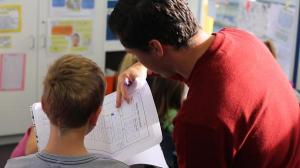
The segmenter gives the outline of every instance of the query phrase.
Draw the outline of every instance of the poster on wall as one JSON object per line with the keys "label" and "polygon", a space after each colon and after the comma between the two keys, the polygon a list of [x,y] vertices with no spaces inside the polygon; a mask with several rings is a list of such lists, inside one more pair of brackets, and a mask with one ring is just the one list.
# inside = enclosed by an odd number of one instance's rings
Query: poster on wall
{"label": "poster on wall", "polygon": [[62,16],[90,16],[93,14],[95,7],[95,0],[51,0],[50,9],[50,15],[51,17]]}
{"label": "poster on wall", "polygon": [[253,2],[249,2],[249,6],[248,6],[244,8],[240,8],[240,13],[238,14],[237,21],[237,26],[241,28],[245,29],[252,32],[253,33],[258,37],[260,38],[264,38],[267,28],[268,23],[268,19],[269,7],[271,5],[265,3]]}
{"label": "poster on wall", "polygon": [[295,46],[297,34],[297,17],[298,13],[296,8],[291,1],[289,4],[293,6],[286,7],[285,3],[286,1],[283,0],[279,2],[266,3],[257,1],[249,1],[249,7],[248,11],[243,5],[240,9],[240,12],[238,16],[238,22],[237,26],[252,32],[253,33],[262,40],[268,40],[272,41],[275,47],[278,62],[288,78],[292,81],[293,70],[294,66],[295,50]]}
{"label": "poster on wall", "polygon": [[3,35],[0,35],[0,49],[8,49],[12,47],[12,40],[11,36],[5,35],[1,36]]}
{"label": "poster on wall", "polygon": [[11,53],[9,54],[0,54],[0,91],[23,91],[24,89],[25,78],[26,60],[26,55],[21,53]]}
{"label": "poster on wall", "polygon": [[50,20],[48,25],[50,26],[49,29],[49,41],[48,52],[53,54],[70,53],[85,53],[90,52],[92,44],[93,21],[89,19],[83,19],[79,20]]}
{"label": "poster on wall", "polygon": [[4,33],[19,32],[21,31],[22,21],[22,10],[21,5],[0,5],[0,33]]}
{"label": "poster on wall", "polygon": [[[278,61],[282,67],[286,74],[293,74],[293,69],[294,53],[295,47],[293,44],[297,43],[296,42],[295,36],[296,37],[297,18],[295,17],[296,9],[294,8],[285,8],[284,6],[276,5],[271,5],[270,10],[269,22],[266,34],[269,37],[275,42],[275,47],[277,51],[278,59]],[[294,32],[296,33],[291,33]]]}
{"label": "poster on wall", "polygon": [[296,46],[297,33],[297,29],[299,10],[299,0],[255,0],[220,0],[215,2],[216,12],[216,19],[214,29],[218,30],[223,27],[237,27],[251,32],[255,35],[262,40],[269,40],[274,44],[278,61],[287,77],[292,81],[293,77]]}

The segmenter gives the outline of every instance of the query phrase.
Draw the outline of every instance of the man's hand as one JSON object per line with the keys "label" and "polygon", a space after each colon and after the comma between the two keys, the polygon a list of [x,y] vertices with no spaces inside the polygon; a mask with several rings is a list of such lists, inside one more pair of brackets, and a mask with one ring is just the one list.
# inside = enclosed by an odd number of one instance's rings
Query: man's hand
{"label": "man's hand", "polygon": [[147,69],[145,66],[138,62],[130,67],[119,75],[118,77],[117,92],[116,107],[120,107],[122,103],[123,99],[128,103],[131,101],[131,97],[129,96],[128,89],[133,82],[134,82],[136,78],[145,79],[146,79],[147,75]]}

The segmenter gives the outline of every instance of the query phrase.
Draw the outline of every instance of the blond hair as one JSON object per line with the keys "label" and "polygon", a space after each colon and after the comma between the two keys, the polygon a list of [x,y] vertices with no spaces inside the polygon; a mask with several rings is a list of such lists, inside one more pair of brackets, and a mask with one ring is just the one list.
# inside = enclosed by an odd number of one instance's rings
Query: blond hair
{"label": "blond hair", "polygon": [[119,69],[119,73],[120,73],[124,71],[134,64],[138,62],[138,60],[136,56],[132,54],[128,53],[124,56],[124,57],[122,61]]}
{"label": "blond hair", "polygon": [[51,123],[62,129],[78,128],[83,126],[87,123],[88,119],[92,113],[96,112],[103,102],[105,89],[105,82],[103,73],[96,63],[87,58],[76,55],[65,55],[54,62],[50,67],[44,81],[44,88],[42,98],[43,103],[43,108]]}

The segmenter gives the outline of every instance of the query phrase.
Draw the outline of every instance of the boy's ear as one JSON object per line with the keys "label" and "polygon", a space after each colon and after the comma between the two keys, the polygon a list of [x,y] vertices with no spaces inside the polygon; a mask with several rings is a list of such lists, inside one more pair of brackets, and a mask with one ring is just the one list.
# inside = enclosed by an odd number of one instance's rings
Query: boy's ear
{"label": "boy's ear", "polygon": [[100,105],[96,112],[92,113],[89,120],[90,125],[95,126],[97,122],[99,116],[102,109],[102,105],[101,107]]}
{"label": "boy's ear", "polygon": [[164,55],[164,51],[163,46],[160,41],[153,39],[154,40],[150,40],[149,43],[149,47],[151,48],[151,52],[152,52],[156,53],[154,54],[160,57],[162,57]]}

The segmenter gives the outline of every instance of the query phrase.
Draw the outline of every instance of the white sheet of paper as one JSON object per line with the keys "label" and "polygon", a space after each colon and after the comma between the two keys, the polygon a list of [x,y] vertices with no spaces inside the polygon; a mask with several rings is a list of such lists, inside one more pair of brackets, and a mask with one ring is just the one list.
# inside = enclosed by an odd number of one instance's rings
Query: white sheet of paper
{"label": "white sheet of paper", "polygon": [[43,150],[46,146],[49,138],[50,132],[50,122],[46,115],[43,111],[41,105],[41,103],[34,103],[31,108],[32,112],[33,126],[34,124],[37,138],[37,143],[38,149],[39,151]]}
{"label": "white sheet of paper", "polygon": [[153,147],[132,157],[123,162],[129,165],[140,164],[145,164],[152,165],[164,168],[168,168],[168,166],[166,162],[161,148],[160,145],[157,145]]}
{"label": "white sheet of paper", "polygon": [[0,83],[0,90],[24,90],[25,66],[25,54],[3,54],[0,56],[1,58],[2,65],[0,68],[0,78],[1,76]]}
{"label": "white sheet of paper", "polygon": [[[120,108],[115,108],[116,92],[106,96],[105,97],[103,105],[103,109],[98,120],[97,126],[85,137],[85,144],[88,150],[93,153],[99,153],[124,162],[125,160],[150,148],[160,143],[162,139],[161,130],[157,113],[150,89],[146,82],[137,80],[131,87],[129,92],[130,92],[133,98],[130,104],[124,102]],[[33,119],[36,127],[36,131],[38,138],[38,147],[41,151],[46,145],[48,140],[50,127],[49,120],[42,110],[40,103],[35,103],[32,107]],[[148,162],[153,156],[162,156],[161,160],[165,162],[161,149],[152,150],[150,158],[144,158],[138,162],[142,164],[144,159]],[[155,162],[151,164],[157,163]]]}

